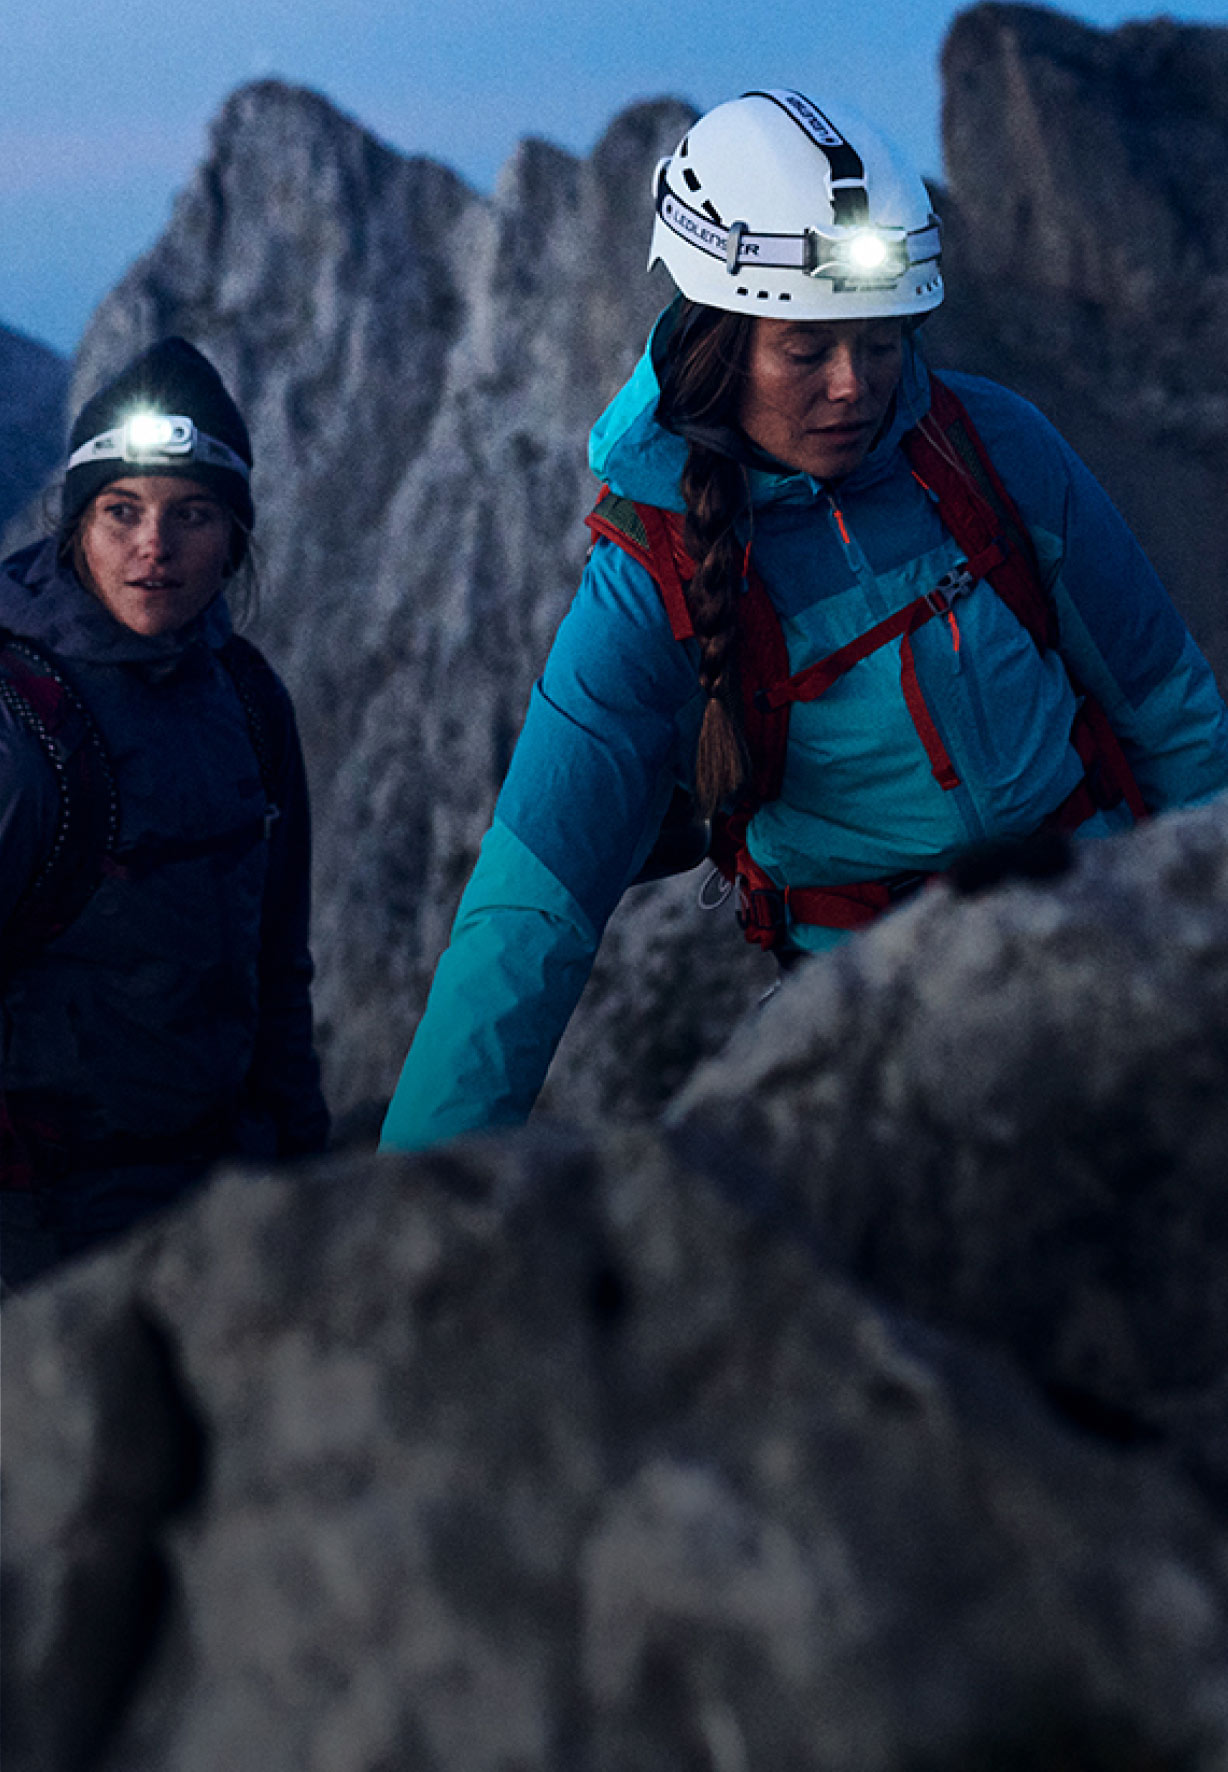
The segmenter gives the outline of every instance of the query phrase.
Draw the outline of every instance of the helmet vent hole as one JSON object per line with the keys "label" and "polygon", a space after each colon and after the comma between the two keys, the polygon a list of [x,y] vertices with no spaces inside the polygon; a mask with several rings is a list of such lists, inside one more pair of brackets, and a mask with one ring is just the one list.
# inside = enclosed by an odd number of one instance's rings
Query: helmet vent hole
{"label": "helmet vent hole", "polygon": [[685,158],[688,154],[689,150],[689,135],[682,140],[678,150],[679,157]]}
{"label": "helmet vent hole", "polygon": [[769,299],[770,292],[762,289],[756,292],[756,299],[761,300],[765,300]]}
{"label": "helmet vent hole", "polygon": [[705,200],[702,206],[703,209],[717,225],[723,226],[723,220],[719,212],[709,200]]}
{"label": "helmet vent hole", "polygon": [[738,296],[745,297],[749,295],[749,288],[742,286],[737,289]]}
{"label": "helmet vent hole", "polygon": [[683,172],[684,179],[691,191],[698,192],[701,187],[701,181],[691,168],[687,167]]}
{"label": "helmet vent hole", "polygon": [[778,292],[778,300],[787,302],[791,301],[792,297],[791,293],[786,291]]}

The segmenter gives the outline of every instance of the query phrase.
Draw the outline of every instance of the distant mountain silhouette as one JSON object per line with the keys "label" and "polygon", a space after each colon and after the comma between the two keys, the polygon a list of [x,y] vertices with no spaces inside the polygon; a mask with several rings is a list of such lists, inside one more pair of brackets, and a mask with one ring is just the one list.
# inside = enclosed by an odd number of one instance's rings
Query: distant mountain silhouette
{"label": "distant mountain silhouette", "polygon": [[69,364],[53,351],[22,334],[0,325],[0,531],[41,489],[60,458],[64,440],[64,400],[69,378]]}

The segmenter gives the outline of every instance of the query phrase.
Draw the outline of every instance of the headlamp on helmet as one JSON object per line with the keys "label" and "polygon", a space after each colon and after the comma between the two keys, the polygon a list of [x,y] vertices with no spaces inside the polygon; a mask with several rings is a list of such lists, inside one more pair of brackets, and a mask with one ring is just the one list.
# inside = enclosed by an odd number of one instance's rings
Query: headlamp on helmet
{"label": "headlamp on helmet", "polygon": [[906,229],[865,226],[854,229],[833,230],[807,229],[806,269],[812,277],[829,278],[838,283],[853,283],[862,286],[874,283],[893,284],[906,273],[912,260]]}
{"label": "headlamp on helmet", "polygon": [[688,300],[729,311],[799,320],[831,321],[921,315],[942,301],[941,230],[919,173],[877,127],[842,104],[821,107],[803,94],[785,88],[751,92],[717,107],[692,125],[673,154],[661,162],[655,180],[655,218],[648,264],[661,261]]}

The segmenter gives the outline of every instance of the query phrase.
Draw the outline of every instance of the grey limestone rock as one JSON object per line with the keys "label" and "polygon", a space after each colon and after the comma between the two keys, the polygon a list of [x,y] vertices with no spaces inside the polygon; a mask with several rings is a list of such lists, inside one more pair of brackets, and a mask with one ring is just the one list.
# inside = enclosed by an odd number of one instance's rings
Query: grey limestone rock
{"label": "grey limestone rock", "polygon": [[225,1175],[178,1215],[5,1306],[5,1762],[9,1772],[432,1771],[654,1772],[775,1766],[827,1772],[1054,1772],[1055,1767],[1220,1772],[1228,1763],[1228,1568],[1221,1520],[1160,1456],[1101,1445],[1062,1426],[1012,1368],[887,1310],[825,1263],[798,1227],[755,1202],[749,1173],[713,1184],[647,1129],[581,1139],[542,1128],[417,1159],[332,1158],[297,1176]]}
{"label": "grey limestone rock", "polygon": [[1228,625],[1222,593],[1228,578],[1228,529],[1221,492],[1228,469],[1228,347],[1220,317],[1228,291],[1228,228],[1224,201],[1228,158],[1228,30],[1162,18],[1102,31],[1044,7],[987,3],[963,11],[949,30],[942,57],[949,300],[928,333],[935,361],[995,376],[1036,401],[1082,454],[1126,513],[1221,674],[1228,672]]}
{"label": "grey limestone rock", "polygon": [[1076,848],[1073,868],[1063,879],[1015,883],[971,899],[939,885],[827,960],[803,970],[717,1057],[700,1068],[670,1110],[671,1123],[702,1146],[735,1146],[780,1178],[834,1261],[920,1316],[1013,1351],[1074,1415],[1125,1438],[1163,1437],[1222,1499],[1228,1498],[1228,1299],[1222,1282],[1228,1237],[1228,798],[1205,808],[1168,815],[1126,838]]}

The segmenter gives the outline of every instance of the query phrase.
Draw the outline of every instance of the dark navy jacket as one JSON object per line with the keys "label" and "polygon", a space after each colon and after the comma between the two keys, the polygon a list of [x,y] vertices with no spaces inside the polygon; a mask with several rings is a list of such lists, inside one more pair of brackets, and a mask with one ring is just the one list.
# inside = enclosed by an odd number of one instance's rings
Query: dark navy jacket
{"label": "dark navy jacket", "polygon": [[[217,652],[232,629],[223,599],[174,636],[142,637],[118,623],[45,543],[13,555],[0,570],[0,625],[48,650],[89,707],[109,748],[121,805],[119,848],[144,858],[128,877],[106,878],[77,920],[38,953],[20,957],[0,990],[0,1086],[7,1095],[49,1094],[71,1143],[84,1147],[127,1138],[168,1141],[202,1124],[235,1115],[233,1146],[255,1156],[292,1155],[322,1149],[329,1128],[312,1041],[309,945],[309,813],[303,763],[287,695],[284,713],[291,739],[276,796],[280,815],[262,837],[265,790],[240,697]],[[0,929],[54,839],[59,807],[56,779],[37,741],[0,706]]]}

